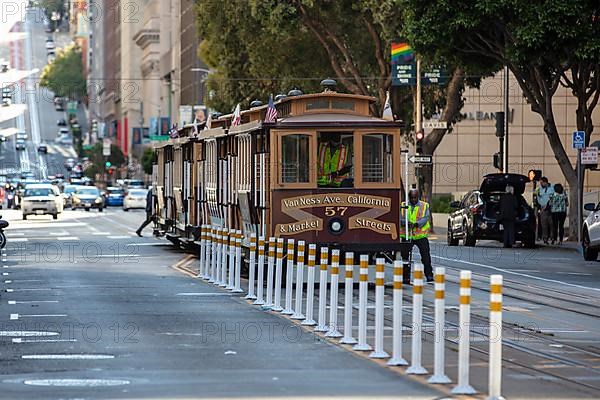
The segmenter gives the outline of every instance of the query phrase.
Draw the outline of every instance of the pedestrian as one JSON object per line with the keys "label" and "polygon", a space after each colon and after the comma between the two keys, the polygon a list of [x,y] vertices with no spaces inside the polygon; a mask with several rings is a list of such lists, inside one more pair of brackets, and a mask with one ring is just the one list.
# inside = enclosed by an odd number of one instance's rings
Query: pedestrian
{"label": "pedestrian", "polygon": [[[403,202],[401,210],[400,237],[405,240],[409,241],[409,245],[401,247],[401,256],[403,260],[408,261],[410,254],[414,245],[418,248],[424,268],[425,275],[427,282],[433,282],[434,278],[431,261],[430,248],[428,238],[430,231],[430,212],[428,203],[419,200],[419,193],[417,189],[411,189],[409,192],[409,205]],[[411,273],[409,264],[409,268],[403,268],[403,280],[404,284],[410,284],[410,279]],[[406,230],[406,212],[408,212],[408,236]]]}
{"label": "pedestrian", "polygon": [[518,205],[519,207],[518,201],[514,194],[514,187],[510,185],[507,185],[504,193],[500,196],[499,209],[500,213],[499,220],[503,228],[503,243],[505,248],[511,248],[515,241],[515,222],[517,215]]}
{"label": "pedestrian", "polygon": [[568,203],[568,198],[564,191],[562,184],[554,184],[554,193],[549,200],[553,223],[552,242],[550,243],[554,244],[558,241],[558,245],[562,244],[564,236],[564,224],[566,219]]}
{"label": "pedestrian", "polygon": [[540,181],[540,187],[537,188],[535,194],[537,205],[540,211],[539,214],[539,219],[538,223],[542,226],[542,239],[544,244],[548,244],[551,236],[553,224],[552,221],[552,214],[549,205],[550,198],[554,192],[554,190],[547,177],[542,177]]}
{"label": "pedestrian", "polygon": [[146,209],[146,217],[145,221],[141,224],[136,233],[139,237],[142,237],[142,230],[154,220],[153,205],[153,199],[152,188],[149,188],[147,194],[145,211]]}

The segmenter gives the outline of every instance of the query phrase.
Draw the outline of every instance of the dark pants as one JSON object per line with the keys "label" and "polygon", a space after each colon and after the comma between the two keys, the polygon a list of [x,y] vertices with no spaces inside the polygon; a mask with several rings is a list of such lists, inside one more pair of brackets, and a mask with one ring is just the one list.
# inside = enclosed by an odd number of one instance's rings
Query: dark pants
{"label": "dark pants", "polygon": [[562,243],[564,236],[564,225],[566,218],[566,212],[552,212],[553,227],[553,231],[552,238],[555,242],[558,239]]}
{"label": "dark pants", "polygon": [[[424,272],[426,277],[433,277],[433,273],[431,261],[430,251],[430,247],[429,243],[428,238],[424,238],[418,239],[412,241],[412,244],[418,247],[422,262],[424,265]],[[402,259],[406,261],[409,260],[409,256],[413,246],[411,244],[410,246],[402,247],[401,254]],[[410,281],[411,272],[409,267],[403,269],[403,280],[406,282]]]}
{"label": "dark pants", "polygon": [[500,223],[502,223],[503,229],[503,241],[504,247],[512,247],[515,241],[515,224],[514,220],[504,220]]}
{"label": "dark pants", "polygon": [[151,212],[147,212],[146,215],[146,219],[141,225],[138,229],[138,230],[136,231],[141,233],[142,230],[154,220],[153,215]]}

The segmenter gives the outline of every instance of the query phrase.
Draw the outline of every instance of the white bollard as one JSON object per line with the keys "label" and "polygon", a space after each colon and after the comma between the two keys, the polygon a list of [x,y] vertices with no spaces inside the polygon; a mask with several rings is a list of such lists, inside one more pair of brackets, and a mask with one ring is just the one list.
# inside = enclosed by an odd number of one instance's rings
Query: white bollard
{"label": "white bollard", "polygon": [[411,366],[406,371],[407,374],[427,374],[428,371],[421,365],[422,347],[422,314],[423,292],[423,263],[415,263],[413,270],[413,307],[412,332]]}
{"label": "white bollard", "polygon": [[384,296],[385,286],[384,288],[385,280],[385,259],[381,258],[376,258],[376,273],[375,282],[376,286],[375,323],[375,342],[374,351],[369,354],[369,358],[385,358],[390,357],[388,353],[384,351]]}
{"label": "white bollard", "polygon": [[217,228],[216,241],[217,245],[216,252],[217,254],[215,268],[215,275],[214,284],[218,286],[221,282],[221,259],[223,255],[223,237],[222,233],[221,228]]}
{"label": "white bollard", "polygon": [[327,332],[328,330],[326,319],[327,291],[327,286],[328,253],[328,247],[322,247],[320,251],[320,275],[318,303],[318,324],[314,330],[318,332]]}
{"label": "white bollard", "polygon": [[429,383],[436,384],[442,384],[451,383],[451,380],[445,375],[445,268],[441,267],[435,267],[435,300],[434,305],[435,309],[434,313],[435,315],[434,324],[435,328],[434,335],[434,373],[428,380]]}
{"label": "white bollard", "polygon": [[[403,328],[402,324],[403,308],[403,262],[399,260],[394,260],[394,267],[393,290],[393,351],[392,358],[386,363],[391,366],[404,366],[409,364],[403,357],[402,352]],[[408,268],[408,261],[406,261],[406,268]]]}
{"label": "white bollard", "polygon": [[297,267],[295,302],[295,307],[294,312],[291,318],[300,320],[306,318],[302,312],[303,294],[303,281],[304,261],[305,241],[299,241],[298,244],[297,264],[296,269]]}
{"label": "white bollard", "polygon": [[307,269],[308,280],[307,285],[307,300],[306,317],[301,324],[310,326],[317,325],[313,318],[314,308],[314,283],[315,273],[316,251],[316,244],[309,244],[308,266]]}
{"label": "white bollard", "polygon": [[471,288],[471,271],[467,270],[460,271],[459,322],[459,351],[458,358],[459,362],[458,367],[458,384],[452,390],[452,394],[474,394],[478,392],[470,385],[469,380],[470,327],[470,310]]}
{"label": "white bollard", "polygon": [[234,229],[230,230],[229,239],[228,244],[229,242],[229,256],[228,273],[224,275],[224,281],[227,277],[226,283],[227,281],[226,290],[234,290],[235,269],[236,239],[237,235]]}
{"label": "white bollard", "polygon": [[359,314],[358,337],[358,343],[352,347],[354,350],[363,351],[369,351],[373,349],[367,342],[367,307],[368,285],[368,267],[369,255],[361,255],[360,260],[359,294]]}
{"label": "white bollard", "polygon": [[264,305],[264,300],[263,296],[264,290],[264,269],[265,247],[265,238],[260,235],[258,243],[258,253],[257,276],[257,298],[253,304],[258,305]]}
{"label": "white bollard", "polygon": [[344,335],[340,341],[343,344],[357,344],[356,340],[352,335],[353,289],[354,253],[348,251],[345,255],[345,270],[344,315]]}
{"label": "white bollard", "polygon": [[201,225],[200,232],[201,232],[200,237],[200,241],[199,264],[199,268],[198,277],[203,279],[205,276],[205,268],[204,259],[206,251],[205,225]]}
{"label": "white bollard", "polygon": [[262,307],[270,309],[273,307],[273,292],[274,270],[275,257],[276,243],[276,238],[270,237],[269,239],[267,271],[267,287],[265,305]]}
{"label": "white bollard", "polygon": [[292,293],[293,277],[294,255],[294,239],[288,239],[287,244],[287,251],[286,276],[285,299],[285,307],[281,314],[290,315],[294,314],[292,307]]}
{"label": "white bollard", "polygon": [[492,275],[490,282],[490,315],[489,319],[490,323],[489,336],[490,341],[489,350],[489,362],[488,395],[487,400],[499,400],[504,398],[501,395],[502,354],[502,289],[503,279],[502,275]]}
{"label": "white bollard", "polygon": [[234,287],[233,290],[234,293],[242,293],[243,291],[241,287],[241,277],[242,257],[241,253],[242,247],[242,240],[243,236],[241,230],[236,231],[235,252],[236,250],[235,259]]}
{"label": "white bollard", "polygon": [[221,262],[220,275],[218,279],[218,285],[221,287],[227,287],[227,269],[229,253],[229,232],[227,228],[222,229],[221,243],[222,247],[221,248],[222,255],[221,256]]}
{"label": "white bollard", "polygon": [[283,307],[281,305],[282,281],[282,268],[284,249],[284,238],[278,238],[277,241],[276,257],[275,278],[274,303],[273,311],[283,311]]}
{"label": "white bollard", "polygon": [[338,330],[337,322],[338,318],[338,294],[339,272],[339,267],[340,251],[336,249],[332,250],[331,263],[331,286],[330,305],[329,328],[328,332],[326,334],[327,337],[341,337],[342,335]]}
{"label": "white bollard", "polygon": [[206,250],[205,259],[207,271],[207,281],[211,283],[214,282],[214,277],[215,273],[214,268],[214,253],[213,249],[214,243],[214,233],[212,228],[207,228],[207,246]]}
{"label": "white bollard", "polygon": [[249,299],[254,300],[257,298],[255,294],[256,265],[256,245],[257,247],[256,238],[256,233],[251,233],[250,237],[249,258],[249,262],[248,266],[249,270],[248,289],[248,293],[245,297],[245,299]]}

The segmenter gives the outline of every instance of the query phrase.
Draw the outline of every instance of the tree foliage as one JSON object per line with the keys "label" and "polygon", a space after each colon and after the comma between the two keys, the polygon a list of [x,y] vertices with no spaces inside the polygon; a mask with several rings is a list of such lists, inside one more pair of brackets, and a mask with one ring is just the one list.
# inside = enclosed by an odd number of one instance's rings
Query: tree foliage
{"label": "tree foliage", "polygon": [[49,88],[55,95],[80,100],[84,98],[87,94],[86,80],[84,76],[81,50],[75,43],[63,49],[58,49],[55,60],[46,65],[42,71],[40,82],[41,86]]}
{"label": "tree foliage", "polygon": [[523,0],[503,0],[472,2],[448,0],[425,1],[421,0],[398,0],[405,13],[406,31],[412,43],[418,51],[433,58],[443,58],[476,71],[493,74],[506,64],[516,78],[533,112],[538,113],[542,119],[546,136],[563,173],[571,189],[570,225],[572,234],[577,223],[576,214],[577,176],[563,145],[555,120],[552,98],[561,84],[568,87],[577,99],[577,129],[585,130],[588,143],[593,129],[592,112],[597,105],[600,94],[600,3],[593,0],[580,0],[572,2],[553,0],[534,2]]}
{"label": "tree foliage", "polygon": [[63,14],[65,10],[64,4],[66,3],[62,0],[38,0],[38,3],[41,8],[43,8],[46,15],[49,20],[52,16],[53,12]]}
{"label": "tree foliage", "polygon": [[150,175],[152,174],[152,169],[154,157],[154,152],[152,148],[145,148],[142,156],[141,163],[143,170],[145,174]]}
{"label": "tree foliage", "polygon": [[91,170],[87,175],[93,177],[95,173],[99,173],[105,170],[105,162],[108,161],[114,166],[119,167],[124,165],[126,161],[126,158],[120,148],[115,145],[111,145],[111,155],[106,158],[106,157],[102,155],[103,145],[101,142],[96,142],[90,150],[84,150],[85,156],[88,157],[91,164],[86,170]]}

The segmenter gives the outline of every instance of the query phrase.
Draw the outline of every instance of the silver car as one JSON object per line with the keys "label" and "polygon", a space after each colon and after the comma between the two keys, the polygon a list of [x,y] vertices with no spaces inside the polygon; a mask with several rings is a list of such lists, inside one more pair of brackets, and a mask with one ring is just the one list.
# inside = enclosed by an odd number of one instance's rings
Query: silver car
{"label": "silver car", "polygon": [[26,220],[28,215],[52,215],[53,219],[57,219],[59,214],[63,212],[63,200],[58,189],[55,185],[47,184],[28,184],[25,188],[21,202],[21,207],[23,215],[23,220]]}

